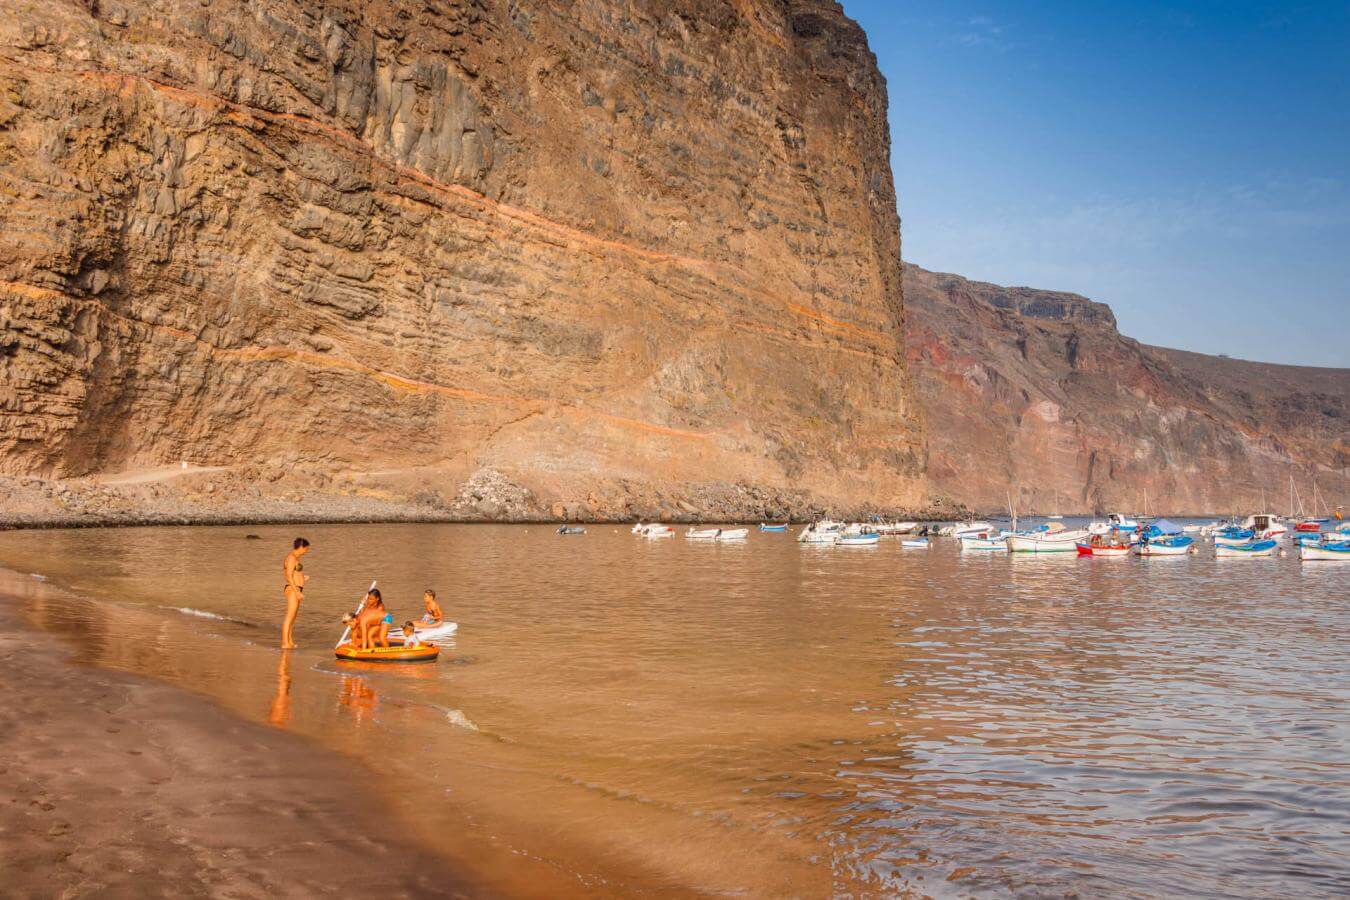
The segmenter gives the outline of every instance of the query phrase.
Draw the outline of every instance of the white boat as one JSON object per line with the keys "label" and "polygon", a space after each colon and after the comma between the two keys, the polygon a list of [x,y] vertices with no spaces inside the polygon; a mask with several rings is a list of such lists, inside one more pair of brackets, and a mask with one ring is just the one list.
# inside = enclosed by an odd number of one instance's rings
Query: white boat
{"label": "white boat", "polygon": [[[415,622],[415,635],[420,642],[432,643],[452,637],[457,631],[458,626],[457,622],[443,621],[439,624],[423,626]],[[390,635],[391,640],[398,638],[401,642],[401,631],[396,632],[391,628]]]}
{"label": "white boat", "polygon": [[687,530],[685,535],[688,540],[716,540],[721,530],[716,528],[710,529],[697,530],[691,527]]}
{"label": "white boat", "polygon": [[747,539],[748,535],[748,529],[742,528],[740,529],[735,529],[719,530],[715,539],[718,541],[742,541]]}
{"label": "white boat", "polygon": [[1305,541],[1300,547],[1300,559],[1305,561],[1322,560],[1336,560],[1341,561],[1350,560],[1350,541],[1324,541],[1319,542]]}
{"label": "white boat", "polygon": [[1241,527],[1252,531],[1260,538],[1277,538],[1286,533],[1288,529],[1278,516],[1273,514],[1254,514],[1249,516],[1241,523]]}
{"label": "white boat", "polygon": [[979,522],[956,523],[951,528],[950,535],[959,538],[969,534],[977,534],[983,532],[992,532],[995,530],[989,522]]}
{"label": "white boat", "polygon": [[653,523],[644,525],[640,523],[633,528],[633,533],[646,538],[665,538],[673,536],[674,532],[673,529],[666,525]]}
{"label": "white boat", "polygon": [[839,523],[827,520],[809,524],[802,529],[797,538],[798,542],[807,543],[822,543],[831,544],[837,541],[842,531],[843,526]]}
{"label": "white boat", "polygon": [[918,523],[914,522],[876,522],[871,525],[872,529],[878,533],[884,535],[899,535],[908,534],[918,527]]}
{"label": "white boat", "polygon": [[1008,550],[1012,552],[1032,552],[1036,553],[1057,552],[1077,553],[1077,543],[1088,541],[1090,533],[1085,529],[1071,531],[1067,530],[1038,532],[1022,532],[1010,534],[1005,538]]}
{"label": "white boat", "polygon": [[836,546],[870,546],[878,544],[880,540],[880,535],[875,533],[846,533],[839,536],[836,542]]}
{"label": "white boat", "polygon": [[929,549],[931,545],[930,541],[924,537],[919,539],[906,539],[901,541],[902,547],[910,549]]}
{"label": "white boat", "polygon": [[960,546],[962,551],[1006,552],[1008,549],[1005,537],[1002,533],[981,532],[979,533],[963,535],[960,539]]}

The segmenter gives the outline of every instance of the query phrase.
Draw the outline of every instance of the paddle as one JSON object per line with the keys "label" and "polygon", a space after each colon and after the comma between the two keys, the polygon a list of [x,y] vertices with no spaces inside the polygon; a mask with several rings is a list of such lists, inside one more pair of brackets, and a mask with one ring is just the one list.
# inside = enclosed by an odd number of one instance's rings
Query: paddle
{"label": "paddle", "polygon": [[[364,592],[355,609],[353,614],[359,614],[366,597],[373,590],[377,587],[377,580],[373,580],[366,592]],[[346,642],[350,634],[350,626],[347,626],[344,631],[339,641],[335,646],[340,647]]]}

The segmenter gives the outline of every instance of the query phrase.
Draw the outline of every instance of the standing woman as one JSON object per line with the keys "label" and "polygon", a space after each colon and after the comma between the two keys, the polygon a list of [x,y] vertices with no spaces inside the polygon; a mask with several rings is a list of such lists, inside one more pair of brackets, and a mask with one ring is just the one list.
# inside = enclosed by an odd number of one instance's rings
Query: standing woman
{"label": "standing woman", "polygon": [[300,559],[310,548],[310,542],[302,537],[297,537],[293,543],[293,550],[287,554],[283,565],[285,582],[284,591],[286,602],[286,611],[282,630],[281,649],[292,649],[296,647],[293,635],[293,628],[303,597],[303,591],[309,577],[304,574]]}

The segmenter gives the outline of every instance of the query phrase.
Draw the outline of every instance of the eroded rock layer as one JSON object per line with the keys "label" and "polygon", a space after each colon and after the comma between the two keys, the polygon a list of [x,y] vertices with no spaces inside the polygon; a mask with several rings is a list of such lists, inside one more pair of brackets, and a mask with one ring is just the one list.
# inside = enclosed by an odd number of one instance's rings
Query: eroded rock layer
{"label": "eroded rock layer", "polygon": [[701,494],[753,490],[781,505],[915,507],[923,497],[921,445],[904,362],[898,225],[889,162],[885,88],[861,31],[832,0],[479,0],[467,2],[302,2],[295,0],[16,2],[0,21],[0,376],[0,464],[7,473],[73,476],[188,463],[237,471],[309,473],[335,490],[458,498],[474,473],[494,472],[543,509],[588,516],[689,509]]}
{"label": "eroded rock layer", "polygon": [[1005,510],[1010,491],[1021,512],[1155,511],[1167,514],[1249,512],[1259,508],[1287,511],[1291,475],[1305,510],[1347,502],[1345,472],[1350,463],[1350,370],[1264,364],[1147,346],[1120,335],[1109,307],[1072,294],[993,285],[905,266],[909,356],[928,429],[928,473],[935,493],[983,510]]}

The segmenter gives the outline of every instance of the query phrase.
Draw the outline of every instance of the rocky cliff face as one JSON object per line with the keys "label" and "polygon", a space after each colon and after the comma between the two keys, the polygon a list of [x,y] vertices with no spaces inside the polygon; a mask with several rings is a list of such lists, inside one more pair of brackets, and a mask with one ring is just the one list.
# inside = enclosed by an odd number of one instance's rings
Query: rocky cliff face
{"label": "rocky cliff face", "polygon": [[861,31],[832,0],[474,0],[467,2],[366,2],[101,0],[62,4],[21,1],[0,24],[0,469],[11,474],[78,476],[188,462],[234,475],[238,491],[274,482],[455,505],[476,473],[539,513],[622,516],[723,509],[914,507],[923,496],[921,443],[903,353],[899,235],[888,158],[885,89]]}
{"label": "rocky cliff face", "polygon": [[929,431],[928,469],[935,493],[986,510],[1004,510],[1009,487],[1022,512],[1140,510],[1144,503],[1163,513],[1251,511],[1263,504],[1285,510],[1291,474],[1306,501],[1314,488],[1345,503],[1345,468],[1350,465],[1350,370],[1305,368],[1255,363],[1146,346],[1118,334],[1110,308],[1076,295],[992,285],[905,266],[909,355]]}

